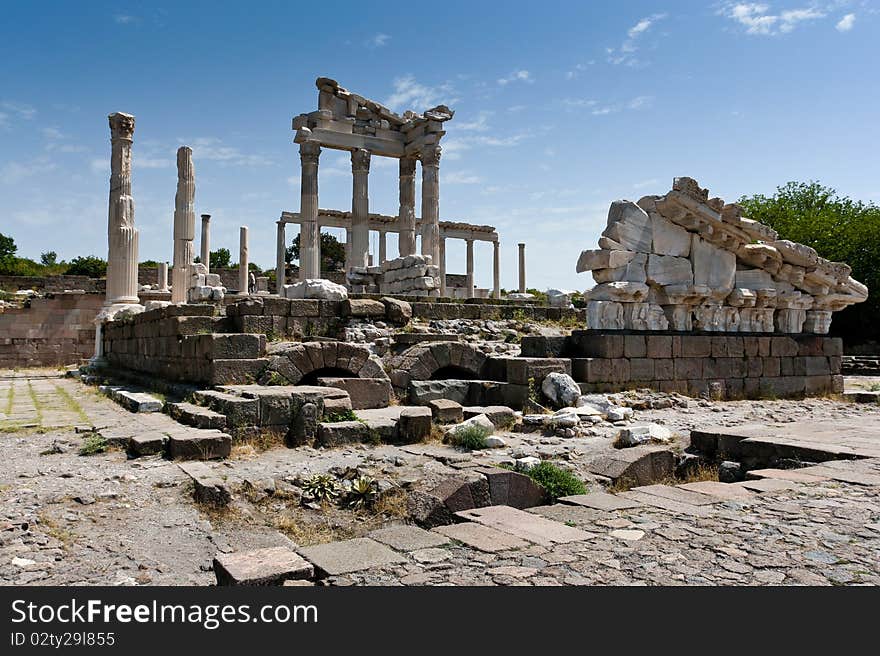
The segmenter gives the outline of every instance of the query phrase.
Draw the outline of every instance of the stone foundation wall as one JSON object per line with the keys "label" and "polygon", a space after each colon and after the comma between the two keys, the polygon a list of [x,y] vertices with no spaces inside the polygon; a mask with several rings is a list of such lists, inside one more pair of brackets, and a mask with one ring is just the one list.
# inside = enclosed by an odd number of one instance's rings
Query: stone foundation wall
{"label": "stone foundation wall", "polygon": [[586,321],[585,310],[513,304],[502,304],[485,299],[469,299],[466,303],[411,302],[414,318],[429,319],[459,319],[482,320],[517,319],[536,321],[569,321],[584,325]]}
{"label": "stone foundation wall", "polygon": [[18,276],[0,275],[0,290],[13,291],[31,289],[41,293],[59,293],[68,290],[81,290],[92,293],[105,291],[105,279],[93,279],[86,276],[70,275],[46,276]]}
{"label": "stone foundation wall", "polygon": [[697,396],[704,394],[723,399],[814,396],[843,392],[841,369],[842,339],[813,335],[767,336],[684,334],[658,334],[654,332],[574,331],[570,337],[548,338],[530,336],[523,338],[522,357],[564,357],[572,359],[571,374],[585,392],[611,392],[642,387]]}
{"label": "stone foundation wall", "polygon": [[0,368],[48,366],[58,366],[76,364],[94,354],[95,328],[93,322],[104,301],[104,294],[60,293],[49,297],[31,299],[29,307],[10,309],[0,315]]}
{"label": "stone foundation wall", "polygon": [[107,361],[112,366],[157,376],[172,381],[212,384],[253,382],[266,365],[266,335],[230,333],[229,319],[213,316],[213,305],[181,305],[161,308],[142,313],[127,320],[110,322],[104,326],[104,350]]}

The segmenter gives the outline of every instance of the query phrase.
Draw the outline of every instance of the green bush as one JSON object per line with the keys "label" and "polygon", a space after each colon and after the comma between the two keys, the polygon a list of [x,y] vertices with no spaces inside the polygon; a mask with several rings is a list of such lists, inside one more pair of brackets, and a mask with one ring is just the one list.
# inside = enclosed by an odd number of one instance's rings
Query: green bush
{"label": "green bush", "polygon": [[353,410],[340,410],[342,411],[333,412],[327,415],[325,421],[327,423],[334,423],[350,421],[358,421],[359,419]]}
{"label": "green bush", "polygon": [[91,278],[101,278],[106,275],[107,265],[107,261],[95,256],[91,255],[86,257],[80,256],[72,259],[69,264],[66,271],[67,275],[76,275],[87,276]]}
{"label": "green bush", "polygon": [[569,471],[561,468],[548,461],[544,461],[524,472],[534,481],[543,488],[552,502],[561,497],[582,494],[586,494],[586,488],[583,482]]}
{"label": "green bush", "polygon": [[108,445],[107,440],[98,434],[93,434],[85,438],[82,446],[79,451],[79,454],[85,456],[95,455],[107,451]]}
{"label": "green bush", "polygon": [[486,439],[490,434],[490,430],[486,427],[475,424],[459,428],[451,433],[449,440],[452,445],[465,450],[478,450],[486,448]]}

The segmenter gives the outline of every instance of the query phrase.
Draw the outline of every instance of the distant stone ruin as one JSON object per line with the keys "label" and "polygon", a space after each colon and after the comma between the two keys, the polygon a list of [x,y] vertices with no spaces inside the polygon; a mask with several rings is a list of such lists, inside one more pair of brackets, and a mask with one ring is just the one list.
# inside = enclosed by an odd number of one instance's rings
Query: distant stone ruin
{"label": "distant stone ruin", "polygon": [[577,272],[591,271],[597,285],[586,293],[588,328],[606,330],[691,331],[795,334],[800,333],[828,334],[832,313],[867,299],[867,287],[850,277],[851,266],[821,258],[813,248],[779,238],[773,229],[743,216],[742,206],[711,197],[692,177],[675,178],[672,190],[663,196],[646,196],[637,203],[623,200],[611,204],[607,225],[599,241],[599,249],[583,251],[577,263]]}

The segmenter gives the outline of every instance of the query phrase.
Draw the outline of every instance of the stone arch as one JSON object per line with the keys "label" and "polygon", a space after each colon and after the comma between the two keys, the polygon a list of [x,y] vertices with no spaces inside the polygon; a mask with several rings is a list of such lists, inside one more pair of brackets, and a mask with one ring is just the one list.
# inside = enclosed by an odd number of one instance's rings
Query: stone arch
{"label": "stone arch", "polygon": [[450,378],[455,376],[445,375],[444,372],[460,372],[460,378],[479,379],[483,377],[487,359],[485,355],[474,347],[466,343],[451,341],[427,342],[414,345],[395,358],[391,367],[391,380],[395,387],[405,389],[411,381],[425,381],[440,378]]}
{"label": "stone arch", "polygon": [[270,363],[261,377],[261,382],[268,382],[280,376],[287,384],[297,385],[321,372],[334,377],[379,378],[389,379],[381,361],[365,347],[344,342],[328,341],[314,341],[302,343],[289,343],[273,348],[270,353]]}

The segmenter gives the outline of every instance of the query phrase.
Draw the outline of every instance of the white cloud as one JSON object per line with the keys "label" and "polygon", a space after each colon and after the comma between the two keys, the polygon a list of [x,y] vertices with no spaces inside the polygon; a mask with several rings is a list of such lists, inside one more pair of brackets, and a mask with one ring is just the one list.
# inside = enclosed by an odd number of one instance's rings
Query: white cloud
{"label": "white cloud", "polygon": [[638,42],[652,27],[655,23],[666,18],[667,13],[658,13],[641,19],[627,31],[627,39],[623,42],[619,48],[609,48],[606,50],[609,63],[616,64],[621,64],[629,66],[636,66],[642,63],[636,55],[639,49]]}
{"label": "white cloud", "polygon": [[0,113],[0,128],[4,128],[8,126],[8,114],[1,112]]}
{"label": "white cloud", "polygon": [[633,189],[637,190],[658,185],[659,181],[656,179],[651,179],[639,182],[632,185]]}
{"label": "white cloud", "polygon": [[[252,167],[272,164],[271,160],[263,155],[242,153],[238,148],[225,145],[220,139],[212,137],[203,137],[190,140],[179,139],[180,145],[190,145],[193,151],[194,163],[198,166],[198,160],[216,161],[224,165]],[[149,160],[149,168],[163,168],[169,160],[162,158]],[[144,166],[144,159],[139,159],[136,163]]]}
{"label": "white cloud", "polygon": [[456,130],[465,131],[472,131],[483,132],[489,129],[487,118],[493,113],[489,111],[480,111],[475,119],[469,122],[456,122],[454,126]]}
{"label": "white cloud", "polygon": [[418,111],[432,107],[441,103],[450,104],[456,100],[450,97],[453,91],[450,85],[446,83],[436,87],[427,86],[416,81],[413,75],[408,75],[394,80],[393,84],[394,92],[382,103],[394,110],[401,111],[407,109],[414,109]]}
{"label": "white cloud", "polygon": [[449,173],[443,173],[441,179],[441,183],[446,184],[479,184],[483,182],[483,178],[469,171],[454,171]]}
{"label": "white cloud", "polygon": [[585,64],[577,64],[570,70],[565,72],[565,78],[569,80],[578,78],[583,71],[587,70],[591,66],[595,64],[595,60],[591,60]]}
{"label": "white cloud", "polygon": [[856,18],[855,14],[851,13],[844,16],[836,25],[836,29],[840,32],[848,32],[853,28]]}
{"label": "white cloud", "polygon": [[654,98],[651,96],[639,96],[625,102],[609,103],[604,103],[591,99],[563,99],[561,103],[571,111],[581,111],[588,112],[595,116],[601,116],[620,112],[626,110],[640,110],[649,108],[653,104]]}
{"label": "white cloud", "polygon": [[391,38],[391,36],[383,33],[378,33],[370,38],[368,42],[369,47],[378,48],[385,46]]}
{"label": "white cloud", "polygon": [[777,13],[771,13],[771,8],[768,4],[752,2],[742,2],[738,3],[727,3],[717,12],[744,27],[747,34],[769,36],[791,32],[801,23],[825,18],[827,14],[816,6],[782,10]]}
{"label": "white cloud", "polygon": [[56,165],[43,156],[26,162],[8,162],[0,168],[0,184],[13,185],[18,183],[26,178],[39,174],[54,170]]}
{"label": "white cloud", "polygon": [[129,24],[133,24],[139,22],[140,18],[132,15],[116,14],[114,17],[114,21],[118,24],[126,25]]}
{"label": "white cloud", "polygon": [[20,119],[27,120],[32,120],[37,113],[35,109],[29,105],[7,101],[0,102],[0,107],[7,112],[3,115],[8,119],[12,115]]}
{"label": "white cloud", "polygon": [[506,77],[497,79],[497,85],[504,86],[512,82],[520,81],[529,83],[533,83],[534,79],[528,70],[516,70]]}

